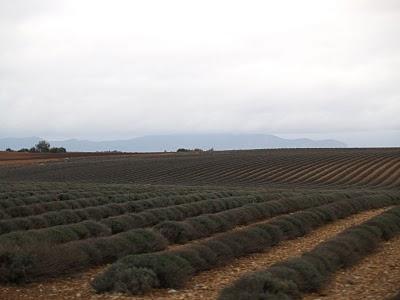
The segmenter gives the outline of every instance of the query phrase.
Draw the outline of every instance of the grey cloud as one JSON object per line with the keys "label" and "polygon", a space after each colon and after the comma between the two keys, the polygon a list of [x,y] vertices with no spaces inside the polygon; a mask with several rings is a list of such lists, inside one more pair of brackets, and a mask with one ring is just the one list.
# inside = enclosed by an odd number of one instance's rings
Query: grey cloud
{"label": "grey cloud", "polygon": [[0,39],[5,42],[0,44],[0,135],[31,135],[55,138],[124,138],[147,134],[201,132],[249,132],[293,134],[325,134],[328,139],[335,132],[386,130],[400,130],[400,77],[398,73],[400,66],[400,8],[397,1],[344,1],[284,1],[280,2],[252,1],[247,2],[225,1],[211,2],[171,1],[148,1],[144,2],[120,1],[6,1],[0,2]]}

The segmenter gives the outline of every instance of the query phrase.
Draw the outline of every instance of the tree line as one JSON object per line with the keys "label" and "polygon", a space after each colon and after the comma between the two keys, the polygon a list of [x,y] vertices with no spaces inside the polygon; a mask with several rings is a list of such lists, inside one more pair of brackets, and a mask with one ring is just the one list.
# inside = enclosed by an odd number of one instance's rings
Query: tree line
{"label": "tree line", "polygon": [[28,149],[29,148],[22,148],[18,150],[14,150],[10,148],[5,149],[8,152],[21,152],[40,153],[65,153],[67,152],[66,148],[62,147],[51,147],[50,143],[45,140],[40,140],[35,146]]}

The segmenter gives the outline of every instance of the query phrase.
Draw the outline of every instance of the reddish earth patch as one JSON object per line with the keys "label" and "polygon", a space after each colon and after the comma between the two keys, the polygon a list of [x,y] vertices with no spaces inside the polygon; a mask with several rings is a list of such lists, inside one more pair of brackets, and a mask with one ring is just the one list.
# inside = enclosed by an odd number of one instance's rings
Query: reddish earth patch
{"label": "reddish earth patch", "polygon": [[174,153],[135,153],[93,152],[78,152],[56,153],[37,153],[15,152],[8,152],[0,151],[0,165],[19,165],[37,163],[42,163],[52,161],[60,161],[71,158],[99,157],[109,156],[116,157],[138,156],[141,157],[158,157],[163,156],[174,155]]}

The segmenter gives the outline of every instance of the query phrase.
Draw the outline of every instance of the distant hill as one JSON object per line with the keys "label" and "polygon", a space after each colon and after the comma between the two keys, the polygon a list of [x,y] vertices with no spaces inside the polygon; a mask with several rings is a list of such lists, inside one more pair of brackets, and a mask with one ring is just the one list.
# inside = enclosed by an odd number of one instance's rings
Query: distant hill
{"label": "distant hill", "polygon": [[26,137],[24,138],[0,138],[0,150],[4,150],[8,148],[10,148],[16,150],[23,148],[28,148],[28,149],[34,146],[41,139],[37,137]]}
{"label": "distant hill", "polygon": [[[146,136],[123,140],[95,141],[71,139],[60,141],[49,141],[52,146],[58,147],[63,146],[69,151],[85,151],[89,152],[96,151],[104,151],[115,150],[129,152],[142,152],[175,151],[179,148],[187,148],[191,149],[198,148],[206,150],[212,148],[216,150],[264,149],[267,148],[343,148],[347,145],[337,140],[313,140],[304,138],[298,139],[285,139],[274,135],[264,134],[182,134],[178,135],[160,135]],[[24,148],[30,148],[42,138],[36,137],[28,137],[26,138],[0,138],[0,150],[4,150],[7,148],[17,149]]]}

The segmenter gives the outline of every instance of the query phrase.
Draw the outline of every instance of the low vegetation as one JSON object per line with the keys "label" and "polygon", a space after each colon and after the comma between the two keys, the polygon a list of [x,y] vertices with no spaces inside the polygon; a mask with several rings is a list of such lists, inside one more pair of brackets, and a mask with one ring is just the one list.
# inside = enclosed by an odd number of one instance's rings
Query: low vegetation
{"label": "low vegetation", "polygon": [[[72,160],[55,160],[50,163],[15,165],[5,163],[0,166],[0,282],[4,284],[19,284],[18,288],[25,289],[22,283],[33,282],[28,288],[39,283],[45,285],[48,278],[89,270],[92,266],[104,266],[91,283],[94,289],[86,290],[85,297],[92,293],[117,292],[131,294],[142,294],[156,288],[155,294],[170,295],[166,289],[179,289],[200,272],[215,273],[215,268],[222,266],[226,268],[238,258],[252,259],[250,254],[264,252],[284,241],[301,237],[340,219],[350,218],[343,223],[353,224],[352,220],[379,212],[369,210],[396,207],[365,223],[344,232],[330,240],[314,241],[320,245],[301,256],[278,262],[262,271],[244,276],[220,293],[220,299],[296,299],[305,293],[318,290],[341,268],[354,264],[374,250],[383,240],[388,240],[400,231],[400,151],[396,149],[310,149],[235,151],[199,151],[195,149],[178,153],[164,153],[121,155],[97,155],[82,157],[83,153],[71,153]],[[6,156],[52,157],[50,145],[44,142],[34,148],[42,155],[34,154],[2,153]],[[91,270],[81,278],[93,277]],[[89,286],[80,282],[78,286]]]}
{"label": "low vegetation", "polygon": [[[179,288],[195,273],[216,267],[227,263],[238,257],[261,251],[273,246],[283,240],[296,238],[305,234],[310,231],[327,223],[356,213],[361,211],[400,203],[400,197],[381,196],[362,199],[357,198],[339,201],[276,218],[271,221],[250,226],[244,229],[225,233],[209,239],[174,250],[147,254],[126,256],[115,263],[102,274],[96,277],[92,284],[98,292],[111,291],[122,291],[133,294],[143,293],[148,290],[140,290],[140,287],[153,288]],[[153,286],[147,284],[131,284],[128,277],[118,275],[119,273],[132,272],[143,269],[152,272],[157,280],[152,282],[157,284]],[[133,276],[134,280],[138,280],[139,276]],[[122,277],[126,282],[119,281]]]}
{"label": "low vegetation", "polygon": [[356,264],[359,260],[363,258],[376,248],[382,241],[391,239],[395,236],[400,234],[400,207],[397,206],[370,220],[360,225],[351,228],[341,233],[335,237],[327,241],[322,243],[312,250],[299,257],[295,257],[283,262],[278,263],[265,270],[244,276],[231,286],[223,290],[219,298],[221,300],[269,299],[301,299],[302,293],[318,291],[327,281],[331,275],[340,269]]}

